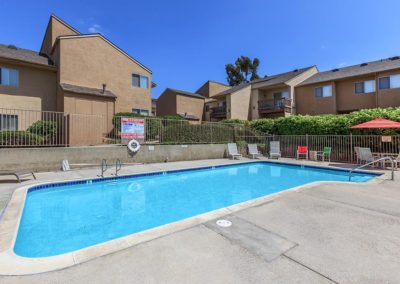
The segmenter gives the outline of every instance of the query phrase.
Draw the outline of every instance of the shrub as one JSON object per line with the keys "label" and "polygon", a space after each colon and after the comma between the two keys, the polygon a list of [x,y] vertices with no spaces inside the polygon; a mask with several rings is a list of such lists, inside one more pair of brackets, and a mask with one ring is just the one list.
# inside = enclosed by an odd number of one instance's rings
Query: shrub
{"label": "shrub", "polygon": [[259,119],[251,121],[249,125],[252,129],[255,129],[266,134],[272,134],[276,132],[274,128],[275,124],[275,120],[273,119],[263,118],[265,119]]}
{"label": "shrub", "polygon": [[366,109],[342,115],[322,115],[318,116],[298,115],[273,119],[258,119],[250,122],[250,126],[251,128],[267,134],[288,135],[347,135],[351,133],[354,134],[400,134],[400,130],[386,129],[350,129],[351,126],[381,117],[397,121],[400,121],[400,108],[386,108],[384,109],[378,108],[376,109]]}
{"label": "shrub", "polygon": [[246,120],[234,119],[225,119],[219,122],[222,122],[220,123],[229,124],[233,124],[244,125],[248,125],[249,123],[250,122]]}
{"label": "shrub", "polygon": [[27,131],[0,131],[0,145],[4,146],[9,145],[17,146],[20,145],[33,145],[31,146],[39,145],[43,145],[45,141],[45,138],[39,135],[37,135]]}
{"label": "shrub", "polygon": [[52,121],[41,120],[34,122],[27,130],[27,132],[48,138],[55,136],[57,132],[57,126],[56,122]]}
{"label": "shrub", "polygon": [[209,142],[218,143],[223,143],[230,142],[234,141],[234,134],[232,128],[223,125],[199,124],[195,124],[183,123],[185,124],[171,125],[163,128],[162,142],[167,144],[174,143],[211,143]]}

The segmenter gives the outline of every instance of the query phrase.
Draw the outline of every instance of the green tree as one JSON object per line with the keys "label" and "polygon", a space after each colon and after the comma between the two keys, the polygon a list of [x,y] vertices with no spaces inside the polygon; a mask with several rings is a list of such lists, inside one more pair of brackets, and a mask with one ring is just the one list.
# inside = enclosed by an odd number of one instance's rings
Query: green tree
{"label": "green tree", "polygon": [[240,56],[235,62],[235,64],[226,64],[225,68],[227,75],[227,80],[230,86],[233,86],[252,81],[259,78],[257,73],[260,62],[258,58],[254,58],[253,60],[246,56]]}

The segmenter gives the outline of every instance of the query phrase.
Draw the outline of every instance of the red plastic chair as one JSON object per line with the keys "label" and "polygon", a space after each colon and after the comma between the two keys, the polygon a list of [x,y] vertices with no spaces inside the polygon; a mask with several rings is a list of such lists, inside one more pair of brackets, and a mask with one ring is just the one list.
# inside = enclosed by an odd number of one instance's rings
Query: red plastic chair
{"label": "red plastic chair", "polygon": [[300,157],[300,155],[304,155],[306,157],[304,158],[308,160],[308,150],[307,146],[298,146],[297,151],[297,161]]}

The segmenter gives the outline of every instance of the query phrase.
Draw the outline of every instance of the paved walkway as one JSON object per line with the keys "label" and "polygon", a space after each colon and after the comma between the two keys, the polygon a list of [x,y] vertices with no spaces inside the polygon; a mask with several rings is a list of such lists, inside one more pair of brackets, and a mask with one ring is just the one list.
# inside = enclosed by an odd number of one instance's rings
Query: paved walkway
{"label": "paved walkway", "polygon": [[[63,270],[37,275],[18,277],[0,277],[0,283],[260,283],[400,283],[400,172],[396,172],[396,181],[384,181],[379,184],[362,185],[334,184],[319,186],[297,192],[291,192],[265,204],[241,211],[225,217],[233,222],[233,226],[225,229],[215,226],[213,221],[178,232]],[[135,172],[196,166],[221,163],[227,160],[208,160],[187,162],[133,166]],[[38,174],[40,181],[67,178],[93,177],[99,170],[81,170],[68,173],[44,173]],[[4,204],[16,185],[8,183],[0,183],[0,199]]]}

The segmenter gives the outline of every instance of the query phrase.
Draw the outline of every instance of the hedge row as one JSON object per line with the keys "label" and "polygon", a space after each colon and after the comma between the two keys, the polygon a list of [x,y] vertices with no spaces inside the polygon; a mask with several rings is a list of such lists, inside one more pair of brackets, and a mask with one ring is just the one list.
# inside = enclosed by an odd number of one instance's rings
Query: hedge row
{"label": "hedge row", "polygon": [[273,119],[259,119],[251,121],[249,124],[251,128],[268,134],[287,135],[303,135],[307,134],[312,135],[337,135],[360,134],[364,135],[368,134],[385,135],[396,135],[400,134],[400,129],[350,129],[351,126],[377,118],[385,118],[400,122],[400,107],[395,108],[379,108],[362,110],[342,115],[331,115],[309,116],[298,115]]}
{"label": "hedge row", "polygon": [[32,146],[39,145],[44,145],[57,134],[57,126],[56,122],[39,120],[31,125],[26,131],[16,131],[10,130],[0,131],[0,146],[5,146],[9,145],[14,146],[21,146],[28,145]]}
{"label": "hedge row", "polygon": [[188,124],[174,125],[170,125],[162,128],[162,143],[170,144],[177,143],[222,143],[233,142],[235,133],[233,127],[228,125],[216,124]]}

